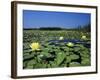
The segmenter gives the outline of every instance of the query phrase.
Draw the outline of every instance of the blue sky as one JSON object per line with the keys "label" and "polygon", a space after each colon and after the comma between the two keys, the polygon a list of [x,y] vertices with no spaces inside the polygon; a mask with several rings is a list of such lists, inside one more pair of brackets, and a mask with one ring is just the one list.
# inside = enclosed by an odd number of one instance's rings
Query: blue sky
{"label": "blue sky", "polygon": [[81,26],[83,26],[90,23],[91,17],[92,16],[88,13],[81,13],[67,12],[59,12],[45,11],[41,11],[27,10],[23,10],[23,27],[26,28],[33,28],[48,27],[55,27],[70,28],[74,28],[80,25]]}

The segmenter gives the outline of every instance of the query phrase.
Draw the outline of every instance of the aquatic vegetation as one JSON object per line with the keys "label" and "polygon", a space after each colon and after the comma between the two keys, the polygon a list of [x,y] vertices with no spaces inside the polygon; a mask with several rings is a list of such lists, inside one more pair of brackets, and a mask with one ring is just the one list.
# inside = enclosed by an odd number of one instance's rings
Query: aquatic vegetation
{"label": "aquatic vegetation", "polygon": [[[69,67],[86,66],[90,66],[91,64],[91,59],[90,48],[91,44],[89,40],[90,40],[90,33],[86,34],[82,32],[74,31],[63,31],[65,30],[59,31],[48,31],[32,30],[24,30],[23,35],[24,33],[23,40],[23,68],[25,69],[29,69],[44,68],[48,68],[65,67]],[[86,40],[82,40],[86,38],[87,38],[88,40],[88,41]],[[82,35],[81,34],[81,33],[85,35],[84,36]]]}

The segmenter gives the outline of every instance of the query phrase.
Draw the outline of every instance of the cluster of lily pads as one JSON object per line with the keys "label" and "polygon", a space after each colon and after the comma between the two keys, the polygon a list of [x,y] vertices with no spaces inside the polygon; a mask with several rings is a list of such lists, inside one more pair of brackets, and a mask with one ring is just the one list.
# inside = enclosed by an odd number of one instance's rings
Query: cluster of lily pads
{"label": "cluster of lily pads", "polygon": [[[55,42],[45,41],[40,42],[42,43],[38,42],[33,42],[27,45],[29,46],[28,48],[24,50],[23,59],[23,68],[26,69],[42,68],[49,68],[64,67],[68,67],[83,66],[89,66],[91,65],[90,61],[91,62],[90,56],[91,56],[90,52],[90,48],[88,48],[82,44],[78,43],[79,44],[76,44],[72,42]],[[87,41],[86,36],[82,36],[81,39],[85,41],[86,43]],[[59,37],[58,41],[59,39],[59,41],[64,39],[64,37],[60,36],[62,37]]]}

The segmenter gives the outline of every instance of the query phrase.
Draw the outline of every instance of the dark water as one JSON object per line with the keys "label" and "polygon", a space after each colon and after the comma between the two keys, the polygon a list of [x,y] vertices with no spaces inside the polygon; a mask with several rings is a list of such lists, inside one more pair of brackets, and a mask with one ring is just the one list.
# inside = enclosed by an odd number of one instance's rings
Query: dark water
{"label": "dark water", "polygon": [[62,42],[66,43],[71,42],[75,44],[81,44],[88,48],[92,47],[91,46],[91,44],[90,43],[86,43],[90,40],[85,41],[74,39],[70,40],[72,39],[67,39],[63,40],[52,40],[48,41],[52,43],[50,44],[54,44],[58,45],[56,44],[60,45],[58,44]]}

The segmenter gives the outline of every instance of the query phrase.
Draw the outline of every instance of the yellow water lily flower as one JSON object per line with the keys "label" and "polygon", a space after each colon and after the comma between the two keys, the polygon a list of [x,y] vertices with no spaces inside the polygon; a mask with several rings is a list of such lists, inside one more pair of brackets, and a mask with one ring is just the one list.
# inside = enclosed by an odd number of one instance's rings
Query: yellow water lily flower
{"label": "yellow water lily flower", "polygon": [[75,45],[71,42],[69,42],[68,41],[67,46],[72,47]]}
{"label": "yellow water lily flower", "polygon": [[82,39],[85,40],[87,39],[86,36],[82,36]]}
{"label": "yellow water lily flower", "polygon": [[60,37],[59,40],[63,40],[64,38],[65,37]]}
{"label": "yellow water lily flower", "polygon": [[40,50],[40,44],[37,42],[34,43],[34,41],[30,46],[34,52],[34,50]]}

